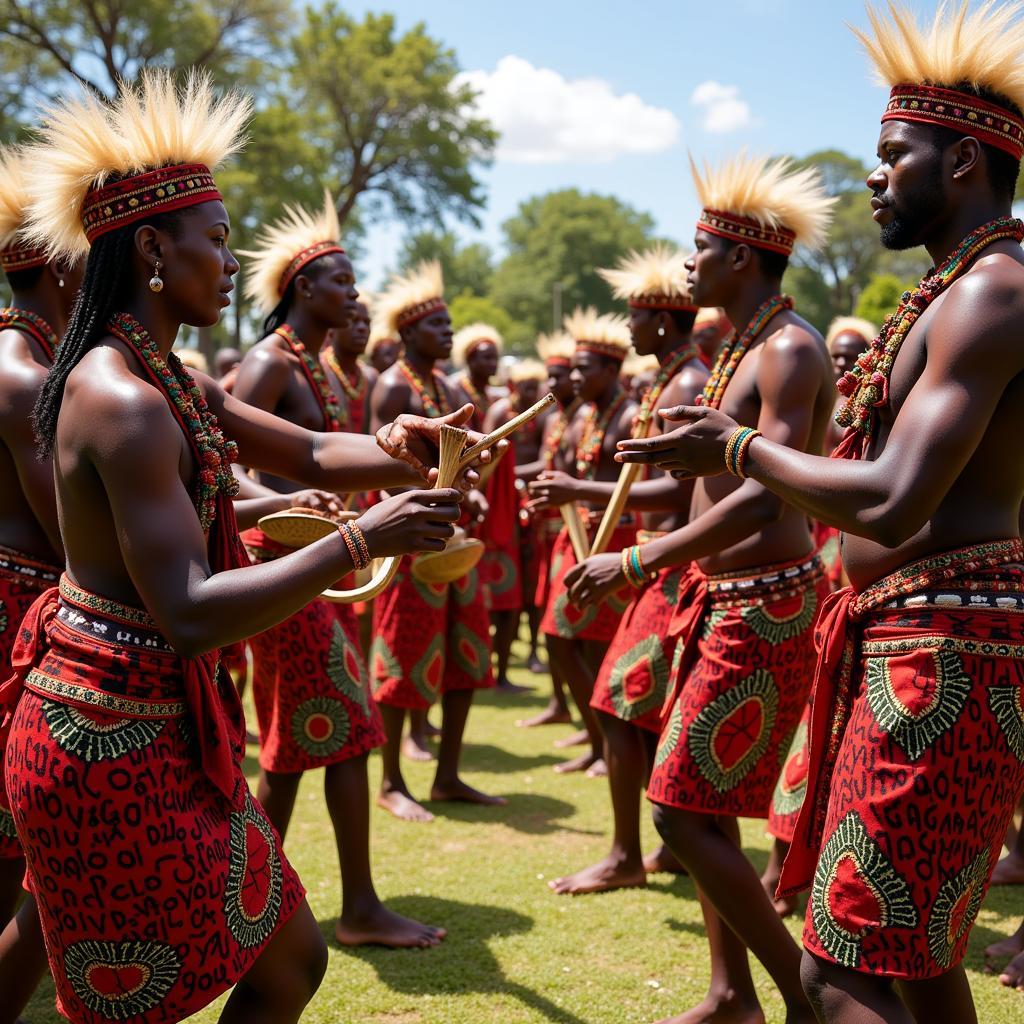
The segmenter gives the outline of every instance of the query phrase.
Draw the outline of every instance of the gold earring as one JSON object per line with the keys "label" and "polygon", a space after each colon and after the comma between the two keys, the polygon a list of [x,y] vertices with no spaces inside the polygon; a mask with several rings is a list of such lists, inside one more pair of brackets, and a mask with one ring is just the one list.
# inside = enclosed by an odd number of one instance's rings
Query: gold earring
{"label": "gold earring", "polygon": [[153,271],[153,275],[149,282],[149,289],[155,293],[161,292],[164,286],[164,282],[160,276],[161,262],[156,260]]}

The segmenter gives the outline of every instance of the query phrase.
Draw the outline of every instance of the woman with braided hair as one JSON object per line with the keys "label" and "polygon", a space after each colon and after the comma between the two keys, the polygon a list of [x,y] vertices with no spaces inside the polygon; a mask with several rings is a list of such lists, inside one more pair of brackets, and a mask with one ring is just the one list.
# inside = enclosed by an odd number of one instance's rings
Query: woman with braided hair
{"label": "woman with braided hair", "polygon": [[[442,548],[459,513],[459,490],[411,490],[383,502],[323,540],[268,564],[249,565],[240,544],[230,498],[236,487],[230,466],[235,459],[331,492],[423,483],[435,454],[439,426],[409,417],[383,427],[379,440],[316,433],[241,404],[203,375],[191,377],[171,351],[181,324],[212,326],[228,303],[238,265],[228,247],[229,219],[210,170],[238,147],[250,104],[237,94],[215,101],[208,79],[195,73],[178,90],[169,75],[158,71],[108,104],[94,97],[62,101],[47,116],[33,154],[28,234],[52,258],[88,253],[80,300],[35,409],[41,450],[53,457],[59,518],[67,561],[60,585],[41,595],[24,618],[12,659],[17,674],[0,687],[3,733],[8,735],[6,787],[37,903],[60,1012],[81,1024],[123,1020],[169,1023],[189,1017],[232,985],[221,1019],[296,1022],[326,968],[324,941],[277,836],[241,774],[244,728],[238,696],[218,662],[218,649],[285,619],[344,574],[378,556]],[[313,733],[329,743],[338,725],[327,718]],[[464,423],[469,408],[441,422]]]}

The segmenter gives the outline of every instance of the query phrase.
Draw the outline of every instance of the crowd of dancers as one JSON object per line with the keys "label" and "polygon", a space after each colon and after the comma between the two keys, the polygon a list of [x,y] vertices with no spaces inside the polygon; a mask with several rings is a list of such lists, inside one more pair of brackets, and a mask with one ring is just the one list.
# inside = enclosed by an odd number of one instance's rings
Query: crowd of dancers
{"label": "crowd of dancers", "polygon": [[[324,768],[324,800],[337,842],[342,898],[334,936],[341,945],[437,946],[446,927],[397,915],[378,899],[371,870],[369,753],[382,751],[377,805],[418,829],[433,816],[402,775],[403,758],[429,759],[428,735],[439,737],[430,803],[505,804],[461,777],[462,740],[477,690],[506,687],[511,646],[525,615],[533,664],[546,646],[553,688],[549,706],[523,726],[582,719],[581,752],[555,769],[607,777],[612,809],[609,854],[549,883],[560,896],[642,885],[651,871],[687,871],[697,887],[711,958],[707,998],[672,1020],[688,1024],[765,1021],[748,962],[753,953],[783,996],[787,1024],[976,1021],[962,958],[1004,842],[1015,847],[998,881],[1020,881],[1024,846],[1012,822],[1024,785],[1024,558],[1019,527],[1024,468],[1010,457],[1024,406],[1024,224],[1010,216],[1024,143],[1024,10],[1016,3],[944,7],[924,25],[902,8],[871,11],[860,40],[890,92],[868,188],[884,246],[925,246],[935,265],[880,326],[843,316],[823,338],[786,297],[782,282],[794,250],[825,244],[834,207],[816,170],[749,154],[690,168],[702,208],[691,253],[658,244],[599,271],[629,316],[576,308],[530,359],[505,357],[495,328],[475,323],[453,334],[438,263],[420,263],[369,300],[360,294],[330,196],[317,211],[291,206],[241,253],[246,293],[265,318],[263,339],[208,373],[187,369],[175,348],[181,326],[217,323],[240,269],[213,171],[243,144],[250,103],[236,92],[218,97],[208,76],[147,72],[109,103],[91,95],[62,99],[43,115],[32,143],[0,161],[0,261],[14,297],[0,319],[0,927],[0,1022],[16,1020],[48,966],[61,1013],[76,1024],[182,1021],[230,988],[221,1020],[296,1022],[324,976],[327,948],[284,847],[302,773]],[[453,427],[478,440],[525,414],[549,390],[555,404],[440,482],[435,473]],[[774,846],[762,878],[739,845],[739,817],[765,819]],[[293,509],[327,521],[326,536],[301,546],[274,535],[275,516]],[[255,796],[241,771],[247,732],[239,693],[251,678],[260,772]],[[1009,985],[1024,979],[1024,927],[989,950]],[[809,888],[802,951],[782,920]],[[645,855],[640,840],[645,791],[662,844]],[[383,559],[394,559],[391,585],[360,602]]]}

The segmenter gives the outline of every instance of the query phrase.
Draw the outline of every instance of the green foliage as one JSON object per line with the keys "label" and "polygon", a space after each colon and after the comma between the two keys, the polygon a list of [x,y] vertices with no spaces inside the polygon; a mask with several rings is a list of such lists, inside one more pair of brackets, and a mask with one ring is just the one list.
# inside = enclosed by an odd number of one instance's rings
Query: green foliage
{"label": "green foliage", "polygon": [[488,298],[463,292],[448,303],[453,326],[456,331],[473,323],[483,322],[492,325],[507,340],[513,333],[513,323],[507,312]]}
{"label": "green foliage", "polygon": [[466,292],[479,296],[485,295],[489,289],[493,273],[492,254],[486,245],[476,242],[461,247],[453,233],[424,230],[409,235],[403,244],[399,256],[398,270],[403,273],[421,261],[437,259],[441,263],[447,295],[456,296]]}
{"label": "green foliage", "polygon": [[625,252],[650,242],[655,224],[649,214],[634,209],[614,197],[582,193],[575,189],[564,189],[526,200],[503,226],[508,254],[494,272],[490,298],[509,312],[515,324],[512,341],[516,344],[531,342],[538,332],[552,330],[558,310],[566,314],[576,305],[593,305],[604,311],[621,310],[621,305],[614,302],[607,284],[596,274],[596,268],[612,266]]}
{"label": "green foliage", "polygon": [[895,310],[904,292],[916,286],[916,282],[905,282],[893,274],[874,274],[861,293],[854,311],[855,315],[863,318],[880,326],[884,318]]}
{"label": "green foliage", "polygon": [[474,222],[485,197],[472,168],[489,162],[498,136],[488,123],[472,114],[473,91],[467,86],[452,88],[458,68],[453,51],[428,35],[422,23],[396,38],[394,16],[369,14],[359,23],[331,2],[319,8],[306,7],[304,22],[292,42],[292,85],[320,146],[331,155],[330,170],[339,184],[338,212],[344,222],[362,196],[365,211],[374,215],[389,209],[405,219],[428,219],[440,224],[446,215]]}

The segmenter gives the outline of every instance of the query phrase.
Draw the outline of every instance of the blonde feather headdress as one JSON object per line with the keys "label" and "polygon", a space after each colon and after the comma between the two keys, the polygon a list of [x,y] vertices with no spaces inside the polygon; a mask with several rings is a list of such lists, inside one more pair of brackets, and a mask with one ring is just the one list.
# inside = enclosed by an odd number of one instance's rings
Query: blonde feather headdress
{"label": "blonde feather headdress", "polygon": [[518,384],[530,381],[536,381],[542,383],[547,380],[548,374],[544,365],[536,359],[529,358],[525,359],[518,359],[511,366],[508,372],[508,381],[512,384]]}
{"label": "blonde feather headdress", "polygon": [[862,337],[866,348],[879,333],[879,329],[865,319],[852,316],[841,316],[835,318],[829,326],[826,338],[826,346],[831,350],[832,344],[839,335],[846,333],[853,333]]}
{"label": "blonde feather headdress", "polygon": [[662,243],[641,252],[633,251],[613,269],[598,269],[597,273],[611,286],[615,297],[627,301],[630,307],[660,310],[677,310],[691,312],[696,310],[687,281],[686,254]]}
{"label": "blonde feather headdress", "polygon": [[490,343],[494,345],[500,355],[503,350],[503,340],[499,332],[490,325],[483,323],[474,323],[463,328],[456,333],[453,339],[452,360],[456,367],[465,367],[469,357],[478,346],[485,343]]}
{"label": "blonde feather headdress", "polygon": [[28,186],[29,171],[26,154],[16,147],[0,152],[0,266],[6,272],[17,272],[44,265],[47,261],[45,253],[41,247],[28,244],[22,236],[26,218],[26,209],[29,201]]}
{"label": "blonde feather headdress", "polygon": [[575,348],[575,344],[572,338],[565,332],[557,332],[550,334],[539,334],[536,343],[537,352],[545,365],[552,364],[571,365],[572,358]]}
{"label": "blonde feather headdress", "polygon": [[[887,16],[877,8],[867,6],[870,34],[850,26],[874,65],[877,78],[892,89],[883,120],[913,121],[950,127],[1002,149],[1020,161],[1024,148],[1024,5],[1018,0],[986,1],[970,12],[964,0],[958,4],[940,3],[930,23],[920,24],[908,8],[889,2]],[[982,89],[1003,98],[1018,109],[1010,111],[1005,104],[985,102],[973,93]]]}
{"label": "blonde feather headdress", "polygon": [[564,328],[574,342],[576,351],[587,351],[620,361],[624,360],[631,350],[631,336],[627,320],[621,316],[613,314],[600,314],[592,307],[583,308],[577,307],[564,321]]}
{"label": "blonde feather headdress", "polygon": [[740,153],[713,170],[706,162],[700,170],[691,157],[690,166],[698,197],[703,207],[697,228],[737,242],[741,242],[789,256],[797,242],[813,250],[823,244],[836,199],[826,195],[819,171],[813,168],[796,169],[789,158],[774,159]]}
{"label": "blonde feather headdress", "polygon": [[285,215],[261,230],[256,239],[257,249],[237,251],[250,259],[245,280],[245,293],[266,314],[276,307],[290,284],[309,263],[329,253],[345,253],[340,243],[340,225],[331,194],[325,189],[323,207],[314,214],[297,205],[285,205]]}
{"label": "blonde feather headdress", "polygon": [[30,203],[26,235],[32,243],[45,247],[48,257],[76,258],[87,252],[91,243],[104,234],[153,215],[221,198],[210,171],[243,145],[243,130],[251,111],[251,99],[236,92],[215,98],[209,73],[192,70],[179,88],[169,71],[145,70],[137,87],[123,85],[117,99],[108,103],[89,93],[60,103],[45,112],[39,132],[42,141],[29,147],[32,168],[29,183]]}
{"label": "blonde feather headdress", "polygon": [[443,297],[443,276],[440,261],[434,260],[420,262],[405,275],[393,277],[375,305],[374,319],[380,316],[382,330],[389,332],[392,337],[399,337],[401,328],[406,327],[431,314],[446,307]]}

